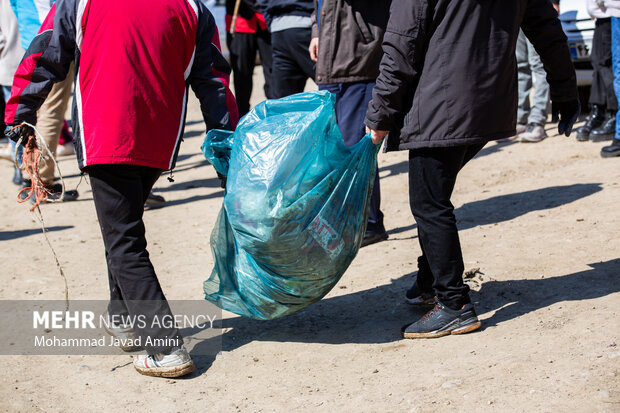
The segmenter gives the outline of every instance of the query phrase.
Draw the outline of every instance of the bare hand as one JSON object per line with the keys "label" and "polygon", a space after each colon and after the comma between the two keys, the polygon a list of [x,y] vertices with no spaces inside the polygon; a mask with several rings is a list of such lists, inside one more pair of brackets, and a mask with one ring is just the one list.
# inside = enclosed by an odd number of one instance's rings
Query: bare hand
{"label": "bare hand", "polygon": [[318,57],[318,49],[319,41],[318,37],[313,37],[315,38],[312,38],[310,43],[309,50],[310,57],[312,61],[316,62]]}
{"label": "bare hand", "polygon": [[374,130],[368,127],[366,127],[366,133],[370,133],[372,141],[375,145],[379,145],[385,137],[389,132],[390,131],[380,130]]}

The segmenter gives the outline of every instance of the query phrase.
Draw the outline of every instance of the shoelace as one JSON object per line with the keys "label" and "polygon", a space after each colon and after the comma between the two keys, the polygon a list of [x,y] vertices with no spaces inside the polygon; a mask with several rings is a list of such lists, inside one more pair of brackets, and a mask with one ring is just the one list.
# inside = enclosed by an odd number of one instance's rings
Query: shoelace
{"label": "shoelace", "polygon": [[439,304],[436,304],[433,308],[422,317],[420,321],[423,323],[428,319],[433,316],[436,312],[440,310],[440,308],[441,308]]}

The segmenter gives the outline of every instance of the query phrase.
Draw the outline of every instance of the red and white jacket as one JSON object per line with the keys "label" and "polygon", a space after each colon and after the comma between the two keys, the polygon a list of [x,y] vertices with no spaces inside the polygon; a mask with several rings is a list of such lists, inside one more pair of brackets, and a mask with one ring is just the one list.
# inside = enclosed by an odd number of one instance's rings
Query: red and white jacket
{"label": "red and white jacket", "polygon": [[238,120],[236,103],[229,89],[229,65],[220,53],[217,28],[213,17],[202,0],[59,0],[53,7],[26,53],[15,75],[11,96],[6,108],[5,120],[8,125],[17,125],[24,121],[35,124],[37,111],[44,101],[54,82],[63,81],[70,68],[71,61],[75,62],[75,95],[73,109],[74,134],[76,138],[76,149],[80,169],[95,164],[127,164],[147,166],[166,170],[173,168],[184,128],[188,87],[191,86],[199,100],[207,130],[216,128],[233,130]]}

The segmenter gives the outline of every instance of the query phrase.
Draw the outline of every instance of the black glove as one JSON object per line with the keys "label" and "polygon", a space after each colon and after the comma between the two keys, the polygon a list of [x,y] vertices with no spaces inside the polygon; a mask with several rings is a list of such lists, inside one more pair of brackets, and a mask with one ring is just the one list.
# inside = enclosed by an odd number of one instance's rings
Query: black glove
{"label": "black glove", "polygon": [[552,102],[552,118],[559,118],[558,127],[558,131],[560,135],[563,134],[568,137],[572,130],[573,126],[577,119],[580,113],[580,101],[576,99],[571,101],[561,102]]}
{"label": "black glove", "polygon": [[25,125],[21,125],[16,127],[11,126],[7,126],[4,133],[7,138],[17,143],[21,137],[22,139],[21,144],[25,147],[28,143],[30,136],[34,136],[35,133],[32,127]]}

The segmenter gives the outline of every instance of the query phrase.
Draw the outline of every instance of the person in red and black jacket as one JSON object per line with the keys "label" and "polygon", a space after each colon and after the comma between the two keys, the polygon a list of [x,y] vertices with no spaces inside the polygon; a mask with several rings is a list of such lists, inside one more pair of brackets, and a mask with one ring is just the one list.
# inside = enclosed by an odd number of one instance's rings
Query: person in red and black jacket
{"label": "person in red and black jacket", "polygon": [[[226,23],[227,41],[232,69],[234,74],[234,84],[235,94],[240,116],[246,115],[250,108],[250,99],[253,87],[253,73],[255,65],[257,50],[259,53],[265,81],[264,86],[265,96],[270,99],[275,97],[271,90],[272,56],[271,37],[264,17],[259,11],[259,6],[255,0],[240,0],[238,12],[234,20],[234,11],[236,0],[226,0]],[[233,20],[235,21],[234,33],[230,33]]]}
{"label": "person in red and black jacket", "polygon": [[137,356],[133,364],[140,373],[155,376],[180,376],[193,371],[194,366],[176,326],[160,326],[164,319],[173,317],[147,253],[143,216],[144,204],[153,185],[162,172],[173,168],[183,134],[189,85],[199,99],[207,129],[234,129],[238,120],[236,103],[228,87],[229,66],[219,50],[215,20],[202,0],[66,0],[59,0],[51,9],[38,34],[32,42],[14,76],[12,91],[6,110],[7,136],[15,141],[34,133],[24,122],[36,125],[38,108],[42,105],[54,83],[64,80],[75,61],[75,91],[73,122],[79,167],[90,176],[93,198],[103,237],[109,277],[110,301],[108,313],[112,317],[145,321],[131,326],[113,320],[107,331],[121,339],[137,339],[148,354]]}

